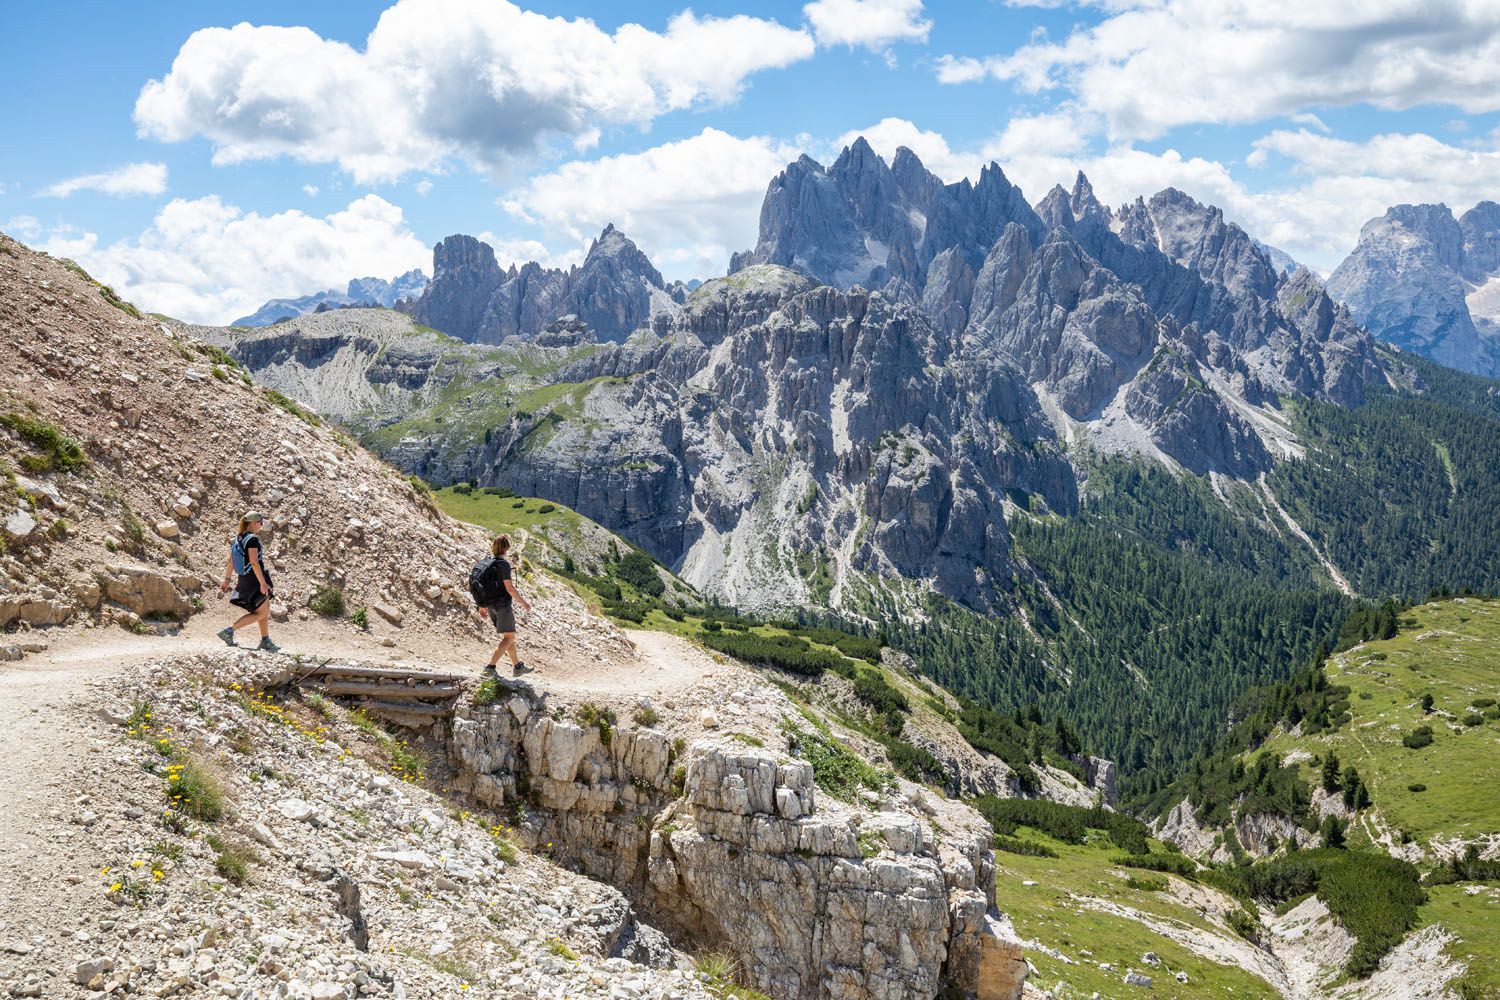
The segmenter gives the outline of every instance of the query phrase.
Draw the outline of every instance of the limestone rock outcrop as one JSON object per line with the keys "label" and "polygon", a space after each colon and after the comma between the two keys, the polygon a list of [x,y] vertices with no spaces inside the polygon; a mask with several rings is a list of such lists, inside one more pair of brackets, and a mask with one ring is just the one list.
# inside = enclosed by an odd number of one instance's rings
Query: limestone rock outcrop
{"label": "limestone rock outcrop", "polygon": [[541,700],[522,688],[493,706],[461,708],[453,723],[450,748],[461,788],[492,807],[525,803],[527,836],[545,842],[554,857],[622,889],[651,921],[687,941],[730,951],[755,987],[785,1000],[930,1000],[948,983],[984,997],[1018,998],[1026,969],[1017,944],[994,913],[994,867],[987,826],[969,808],[910,786],[867,808],[835,800],[815,787],[812,765],[793,756],[711,735],[683,744],[649,729],[606,730],[549,714]]}

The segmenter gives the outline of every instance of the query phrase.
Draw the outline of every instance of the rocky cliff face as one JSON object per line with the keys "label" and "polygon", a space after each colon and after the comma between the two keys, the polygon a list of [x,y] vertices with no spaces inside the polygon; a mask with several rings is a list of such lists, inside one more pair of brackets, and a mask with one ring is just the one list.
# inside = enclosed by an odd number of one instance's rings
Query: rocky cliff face
{"label": "rocky cliff face", "polygon": [[1328,291],[1347,305],[1358,320],[1383,340],[1456,368],[1490,376],[1500,375],[1500,204],[1484,201],[1456,220],[1446,205],[1397,205],[1363,227],[1357,247],[1328,278]]}
{"label": "rocky cliff face", "polygon": [[583,264],[566,271],[544,268],[534,262],[502,271],[490,246],[470,236],[452,235],[434,247],[434,278],[420,297],[401,303],[400,308],[418,322],[470,343],[498,343],[510,336],[533,337],[558,318],[571,315],[605,340],[621,340],[657,313],[674,311],[681,289],[668,290],[659,272],[633,242],[610,224],[593,244]]}
{"label": "rocky cliff face", "polygon": [[[453,747],[464,788],[496,809],[516,799],[529,804],[527,836],[545,839],[559,858],[622,889],[678,940],[731,950],[753,986],[783,1000],[929,1000],[948,983],[986,998],[1019,997],[1027,969],[1018,943],[1004,934],[994,909],[994,865],[987,828],[970,810],[906,786],[859,808],[838,802],[817,790],[810,763],[711,734],[687,744],[651,730],[616,731],[603,738],[601,728],[555,717],[531,694],[520,689],[501,704],[462,710],[453,727]],[[754,694],[756,717],[791,716],[794,710],[769,691]]]}

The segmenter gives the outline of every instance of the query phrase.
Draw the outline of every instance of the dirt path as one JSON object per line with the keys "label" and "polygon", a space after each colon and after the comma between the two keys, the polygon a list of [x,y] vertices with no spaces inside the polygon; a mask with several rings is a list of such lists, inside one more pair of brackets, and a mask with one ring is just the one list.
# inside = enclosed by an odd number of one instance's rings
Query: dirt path
{"label": "dirt path", "polygon": [[[113,628],[53,630],[48,636],[52,648],[0,669],[0,842],[7,849],[0,853],[0,965],[26,964],[43,954],[86,953],[102,931],[93,921],[104,877],[92,849],[134,810],[154,807],[154,785],[136,766],[125,767],[111,727],[102,727],[93,713],[98,693],[133,665],[159,658],[224,650],[214,633],[222,623],[212,614],[199,616],[176,636],[136,636]],[[736,671],[680,637],[645,631],[628,632],[629,647],[591,649],[587,642],[548,643],[539,627],[533,647],[526,651],[523,625],[523,650],[537,669],[528,679],[540,691],[554,691],[565,699],[587,698],[629,710],[641,697],[664,701],[697,688],[687,701],[713,700],[733,688]],[[477,672],[493,647],[471,636],[447,640],[429,635],[401,635],[394,649],[344,625],[297,621],[277,626],[274,635],[288,652]]]}

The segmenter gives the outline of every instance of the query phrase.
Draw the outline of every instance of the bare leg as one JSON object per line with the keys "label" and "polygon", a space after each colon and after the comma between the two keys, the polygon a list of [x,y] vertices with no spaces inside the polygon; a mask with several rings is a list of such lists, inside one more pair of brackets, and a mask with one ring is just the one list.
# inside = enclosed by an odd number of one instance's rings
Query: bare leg
{"label": "bare leg", "polygon": [[269,624],[270,602],[268,598],[260,607],[256,614],[256,619],[258,623],[260,634],[263,639],[268,637],[269,633]]}
{"label": "bare leg", "polygon": [[513,666],[519,662],[514,632],[507,632],[502,634],[501,641],[494,654],[494,662],[498,660],[501,655],[507,654]]}
{"label": "bare leg", "polygon": [[249,626],[257,621],[259,614],[258,612],[252,612],[244,615],[233,623],[230,627],[235,630],[238,630]]}

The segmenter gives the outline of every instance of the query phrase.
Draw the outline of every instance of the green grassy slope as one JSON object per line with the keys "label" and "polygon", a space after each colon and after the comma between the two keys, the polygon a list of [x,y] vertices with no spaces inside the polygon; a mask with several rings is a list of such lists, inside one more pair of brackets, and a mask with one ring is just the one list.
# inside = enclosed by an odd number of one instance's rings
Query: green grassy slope
{"label": "green grassy slope", "polygon": [[[1309,789],[1320,784],[1321,762],[1331,750],[1343,769],[1354,767],[1369,790],[1373,808],[1362,811],[1347,831],[1349,844],[1355,850],[1390,850],[1417,859],[1418,867],[1427,873],[1439,866],[1437,846],[1451,847],[1454,841],[1484,843],[1500,834],[1500,635],[1500,599],[1456,598],[1419,605],[1402,613],[1399,632],[1393,638],[1369,641],[1329,657],[1323,669],[1331,686],[1347,688],[1348,721],[1312,736],[1282,729],[1242,757],[1248,769],[1267,750],[1298,769]],[[1500,881],[1468,881],[1427,886],[1427,898],[1417,911],[1416,928],[1437,924],[1454,936],[1447,954],[1469,967],[1453,986],[1459,998],[1500,997]],[[1402,739],[1424,725],[1431,728],[1432,743],[1411,748]],[[1431,696],[1431,710],[1424,709],[1424,696]]]}
{"label": "green grassy slope", "polygon": [[[997,852],[997,901],[1024,940],[1035,941],[1058,954],[1030,948],[1026,954],[1037,970],[1030,982],[1059,996],[1123,996],[1137,991],[1122,984],[1126,970],[1134,969],[1153,978],[1151,995],[1167,998],[1257,998],[1278,996],[1270,984],[1240,966],[1214,960],[1164,935],[1163,928],[1223,940],[1226,948],[1249,947],[1218,916],[1219,908],[1233,910],[1234,900],[1175,876],[1118,867],[1113,861],[1122,853],[1100,835],[1081,845],[1069,844],[1024,826],[1017,829],[1017,838],[1046,846],[1059,855],[1055,859]],[[1154,969],[1141,961],[1146,952],[1154,952],[1163,963]],[[1185,985],[1174,978],[1179,970],[1188,976]]]}
{"label": "green grassy slope", "polygon": [[[1356,766],[1385,825],[1424,844],[1437,837],[1467,839],[1500,832],[1500,716],[1494,704],[1474,704],[1500,698],[1500,601],[1457,599],[1418,606],[1405,614],[1401,631],[1395,638],[1365,643],[1330,658],[1324,669],[1331,684],[1348,686],[1350,721],[1333,732],[1306,737],[1281,733],[1269,739],[1263,748],[1285,755],[1296,749],[1320,756],[1331,748],[1344,767]],[[1433,743],[1417,750],[1403,745],[1403,737],[1423,725],[1432,727]],[[1304,775],[1311,783],[1317,780],[1315,764],[1303,762]],[[1423,711],[1422,696],[1432,695],[1432,712]],[[1351,834],[1369,836],[1370,830],[1362,827]],[[1426,785],[1425,791],[1410,791],[1413,784]]]}

